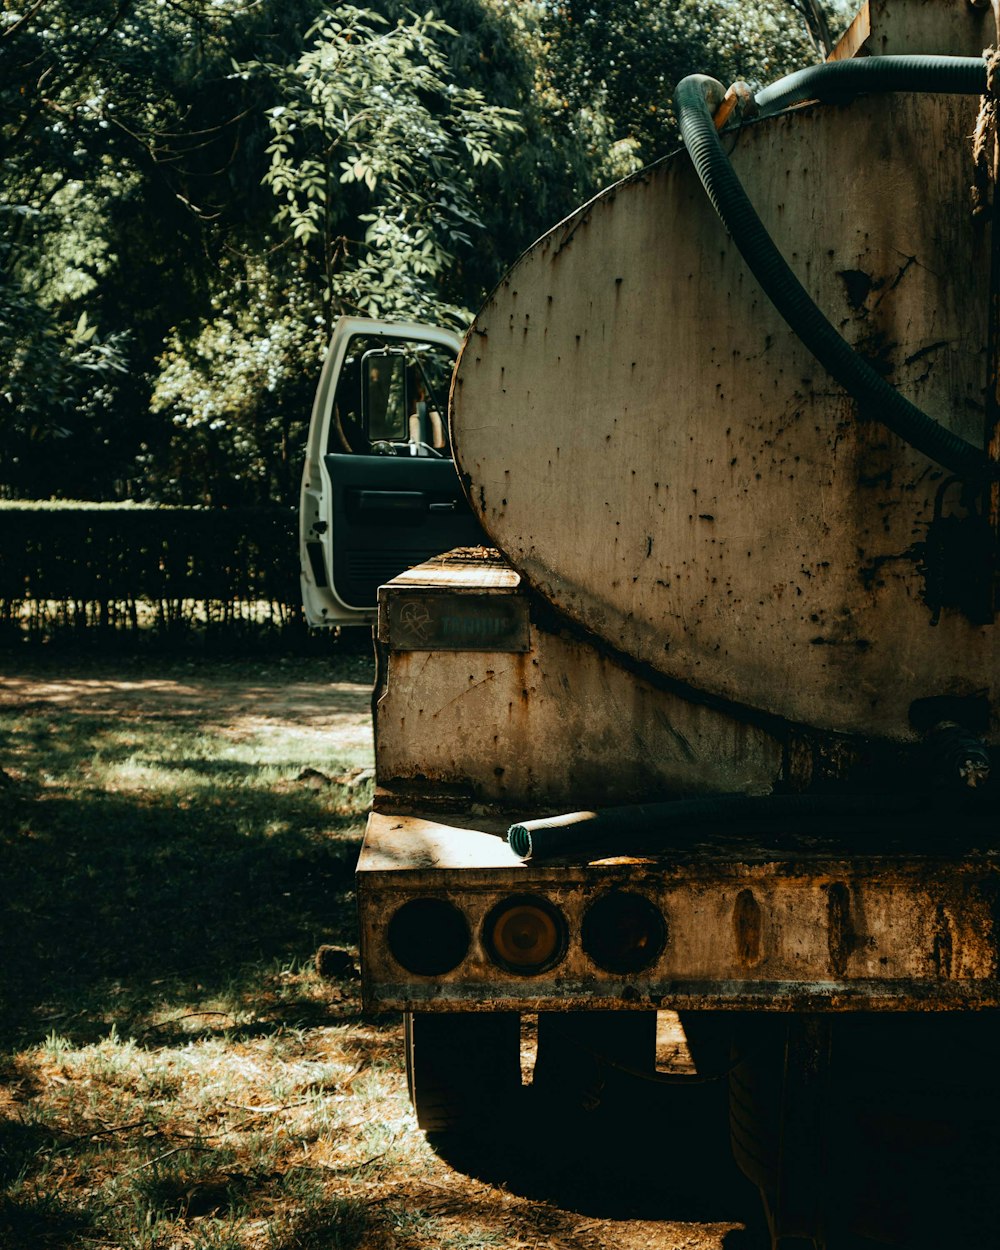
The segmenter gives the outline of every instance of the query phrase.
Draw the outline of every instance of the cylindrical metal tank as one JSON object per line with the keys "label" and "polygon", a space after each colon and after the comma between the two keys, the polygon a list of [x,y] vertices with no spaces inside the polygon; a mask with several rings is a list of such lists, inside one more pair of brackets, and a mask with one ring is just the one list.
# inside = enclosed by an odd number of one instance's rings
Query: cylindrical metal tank
{"label": "cylindrical metal tank", "polygon": [[[453,443],[470,498],[487,532],[532,586],[600,647],[697,693],[819,730],[905,740],[916,734],[910,709],[919,700],[996,697],[999,659],[993,609],[996,540],[984,543],[986,501],[871,419],[828,377],[761,292],[705,196],[686,153],[679,152],[600,194],[545,235],[514,266],[477,316],[460,357],[452,395]],[[979,97],[874,94],[845,105],[810,105],[742,126],[724,137],[734,165],[768,230],[811,295],[845,337],[923,411],[977,446],[988,446],[996,413],[996,341],[989,213],[974,212],[973,184],[990,176],[973,161]],[[993,13],[943,1],[871,2],[868,51],[978,54],[997,37]]]}

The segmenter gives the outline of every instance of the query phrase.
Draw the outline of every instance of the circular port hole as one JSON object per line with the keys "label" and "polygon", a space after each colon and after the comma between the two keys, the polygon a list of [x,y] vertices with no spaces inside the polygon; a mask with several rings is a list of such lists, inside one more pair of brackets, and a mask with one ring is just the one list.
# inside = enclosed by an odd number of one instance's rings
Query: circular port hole
{"label": "circular port hole", "polygon": [[388,926],[388,946],[393,957],[402,968],[411,973],[423,976],[441,975],[452,970],[462,962],[469,949],[470,935],[468,924],[461,912],[451,902],[436,898],[419,898],[405,903],[393,915]]}
{"label": "circular port hole", "polygon": [[567,944],[566,923],[560,911],[545,898],[527,895],[507,898],[494,907],[486,918],[483,929],[484,945],[492,961],[506,970],[522,975],[536,975],[553,967],[563,958]]}
{"label": "circular port hole", "polygon": [[585,914],[581,935],[584,951],[597,966],[606,971],[619,974],[638,972],[653,964],[665,947],[667,935],[666,923],[660,911],[645,897],[631,893],[621,892],[606,895],[593,903]]}

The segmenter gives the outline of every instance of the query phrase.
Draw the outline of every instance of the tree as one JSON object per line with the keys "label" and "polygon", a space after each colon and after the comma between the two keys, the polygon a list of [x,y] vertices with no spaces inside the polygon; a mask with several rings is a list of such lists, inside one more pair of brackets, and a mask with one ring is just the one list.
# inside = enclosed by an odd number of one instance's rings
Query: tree
{"label": "tree", "polygon": [[[3,375],[25,378],[27,384],[1,408],[3,480],[17,493],[104,496],[147,493],[146,469],[169,451],[171,428],[149,405],[157,358],[174,327],[201,323],[211,313],[218,285],[239,279],[216,259],[233,238],[258,239],[270,228],[271,199],[260,183],[269,128],[258,102],[232,69],[232,56],[298,48],[303,27],[316,15],[318,0],[263,5],[247,0],[166,0],[35,0],[20,17],[10,16],[0,38],[0,146],[4,154],[3,192],[11,211],[0,218],[0,247],[10,263],[0,294]],[[83,371],[69,367],[80,354],[77,330],[82,315],[89,336]],[[51,364],[62,351],[63,368]]]}
{"label": "tree", "polygon": [[[121,15],[112,5],[83,1],[72,23],[65,8],[35,4],[22,14],[4,13],[0,30],[0,155],[4,171],[0,237],[0,359],[3,381],[0,390],[0,461],[5,477],[23,476],[32,487],[32,449],[71,439],[101,395],[108,396],[123,370],[122,335],[101,336],[83,312],[70,313],[51,297],[53,258],[46,254],[60,212],[60,200],[83,166],[76,111],[65,102],[79,92],[87,67]],[[54,19],[51,26],[40,25],[43,10]]]}
{"label": "tree", "polygon": [[[813,28],[804,21],[805,11],[816,20],[823,15],[825,38],[830,39],[830,23],[842,27],[844,20],[838,8],[823,9],[819,0],[778,0],[754,4],[725,0],[541,0],[534,6],[539,33],[546,46],[546,88],[563,101],[564,109],[585,120],[611,150],[630,151],[636,164],[645,164],[678,146],[678,129],[671,98],[677,81],[693,72],[707,73],[727,83],[741,78],[757,86],[818,59]],[[593,118],[602,119],[595,129]]]}
{"label": "tree", "polygon": [[[342,3],[330,9],[309,30],[299,54],[290,62],[251,60],[237,64],[234,73],[263,99],[281,100],[264,109],[271,133],[262,180],[276,199],[272,222],[237,261],[235,251],[221,266],[231,281],[217,285],[211,317],[170,334],[153,397],[153,409],[171,418],[175,461],[188,466],[191,457],[176,454],[182,445],[200,448],[197,465],[215,467],[214,501],[247,493],[290,499],[296,489],[290,461],[302,438],[310,404],[302,380],[315,380],[321,353],[337,317],[347,313],[466,325],[469,319],[461,259],[475,248],[474,235],[481,231],[474,171],[500,163],[495,144],[518,130],[513,110],[488,103],[479,90],[455,82],[444,49],[457,32],[432,14],[395,19]],[[188,472],[173,475],[174,490],[194,484]],[[216,469],[225,461],[235,468],[225,486]],[[159,477],[160,491],[172,485]],[[239,266],[243,283],[233,283]]]}
{"label": "tree", "polygon": [[596,190],[677,144],[670,99],[675,79],[695,70],[763,80],[817,55],[796,5],[813,11],[822,0],[776,0],[751,8],[726,0],[441,0],[420,17],[401,0],[368,0],[368,8],[319,0],[26,0],[23,12],[0,14],[0,264],[0,493],[232,503],[295,499],[299,453],[323,347],[338,313],[359,311],[461,324],[522,248]]}
{"label": "tree", "polygon": [[836,44],[832,31],[837,25],[833,15],[833,6],[826,7],[818,0],[786,0],[787,4],[799,14],[814,45],[819,59],[824,59],[830,55]]}
{"label": "tree", "polygon": [[482,228],[470,169],[499,161],[495,142],[519,127],[513,111],[487,102],[479,90],[453,81],[441,43],[458,33],[431,12],[391,21],[372,10],[341,3],[326,12],[306,36],[307,46],[294,64],[285,66],[252,62],[244,67],[247,74],[262,73],[277,86],[282,103],[268,110],[273,137],[269,146],[270,166],[264,179],[279,201],[274,223],[300,241],[320,271],[323,326],[329,334],[335,316],[345,311],[467,324],[469,312],[440,298],[460,249],[472,247],[471,233]]}

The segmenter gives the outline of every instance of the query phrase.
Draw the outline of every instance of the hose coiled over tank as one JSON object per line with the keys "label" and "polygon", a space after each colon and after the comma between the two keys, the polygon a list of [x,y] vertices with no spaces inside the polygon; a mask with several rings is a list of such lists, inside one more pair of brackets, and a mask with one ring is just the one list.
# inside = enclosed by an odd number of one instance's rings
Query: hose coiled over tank
{"label": "hose coiled over tank", "polygon": [[[898,392],[847,343],[813,301],[778,250],[753,207],[721,143],[712,115],[726,94],[721,82],[702,75],[692,75],[681,81],[674,92],[683,139],[708,196],[755,278],[793,331],[828,372],[856,400],[863,415],[877,419],[912,446],[967,481],[982,481],[1000,477],[1000,468],[979,448],[943,427]],[[897,91],[979,94],[986,90],[986,64],[982,59],[924,56],[866,58],[830,63],[795,73],[759,93],[755,100],[759,110],[767,114],[805,99],[846,100],[862,92]]]}

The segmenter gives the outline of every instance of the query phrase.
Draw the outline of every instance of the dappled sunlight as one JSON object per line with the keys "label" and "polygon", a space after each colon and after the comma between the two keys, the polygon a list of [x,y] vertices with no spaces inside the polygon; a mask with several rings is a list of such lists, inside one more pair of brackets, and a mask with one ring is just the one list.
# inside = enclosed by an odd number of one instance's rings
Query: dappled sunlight
{"label": "dappled sunlight", "polygon": [[[351,1207],[351,1194],[331,1195],[329,1183],[303,1187],[299,1173],[350,1177],[369,1162],[375,1144],[385,1154],[407,1129],[419,1144],[405,1118],[405,1094],[399,1065],[380,1057],[377,1080],[369,1057],[355,1053],[350,1030],[320,1026],[307,1030],[285,1027],[267,1036],[242,1038],[237,1028],[226,1037],[202,1037],[166,1045],[144,1044],[115,1030],[84,1046],[55,1033],[17,1057],[21,1080],[10,1106],[0,1107],[0,1154],[17,1153],[19,1177],[0,1204],[0,1242],[7,1233],[39,1236],[74,1212],[101,1242],[151,1224],[158,1232],[155,1244],[188,1245],[194,1221],[227,1219],[231,1247],[255,1248],[257,1230],[294,1195],[319,1217],[333,1197]],[[65,1168],[66,1147],[87,1174],[74,1181]],[[395,1029],[378,1044],[381,1056],[391,1055]],[[362,1095],[353,1090],[362,1071],[369,1080]],[[288,1212],[304,1206],[293,1201]]]}
{"label": "dappled sunlight", "polygon": [[[343,780],[371,761],[370,751],[347,751],[319,725],[275,726],[238,742],[200,719],[128,717],[112,704],[102,713],[92,706],[68,716],[48,701],[47,690],[63,683],[43,682],[25,704],[0,710],[0,749],[8,787],[0,840],[4,848],[11,904],[0,913],[0,939],[20,956],[0,967],[0,991],[9,1003],[0,1021],[0,1034],[35,1036],[72,1019],[75,1037],[138,1021],[157,1000],[168,1019],[171,999],[189,1002],[193,985],[203,997],[259,977],[262,964],[308,960],[322,942],[353,943],[352,876],[370,790]],[[211,1026],[243,1024],[242,1009],[228,1003],[218,1009],[238,1014],[204,1018]],[[357,741],[368,731],[367,703],[354,717]],[[305,769],[324,778],[322,786],[297,781]],[[287,686],[276,672],[271,691],[287,697]],[[319,999],[308,1007],[315,1014],[324,1009]]]}
{"label": "dappled sunlight", "polygon": [[371,688],[367,683],[342,681],[321,682],[294,680],[277,685],[256,680],[182,680],[174,678],[139,678],[119,680],[113,676],[39,680],[6,673],[0,682],[0,711],[40,714],[47,708],[58,719],[59,729],[73,734],[73,722],[114,715],[123,734],[135,728],[134,721],[146,723],[165,719],[176,725],[190,724],[201,731],[222,732],[227,739],[273,748],[277,730],[284,750],[313,748],[321,737],[329,748],[360,762],[372,759],[373,746],[370,712]]}
{"label": "dappled sunlight", "polygon": [[[100,691],[81,708],[40,697],[0,709],[0,758],[6,779],[0,836],[8,901],[0,913],[0,945],[15,955],[0,964],[0,1244],[15,1250],[62,1250],[88,1244],[161,1250],[479,1250],[521,1244],[572,1250],[759,1250],[762,1241],[733,1218],[740,1209],[710,1171],[700,1179],[697,1119],[672,1124],[668,1154],[662,1129],[668,1110],[650,1107],[653,1136],[646,1143],[599,1118],[572,1122],[562,1133],[529,1112],[512,1137],[489,1133],[476,1165],[435,1151],[417,1128],[406,1090],[400,1017],[362,1013],[355,963],[357,934],[353,876],[371,788],[359,780],[371,754],[344,748],[325,728],[294,717],[235,735],[203,679],[206,715],[126,712]],[[312,956],[325,943],[339,953],[332,977],[320,978]],[[367,694],[354,719],[368,726]],[[272,690],[288,686],[276,672]]]}

